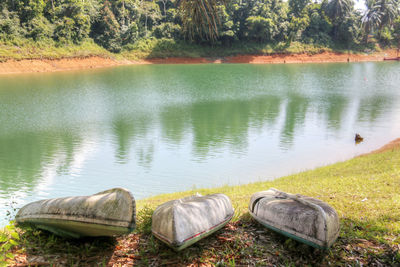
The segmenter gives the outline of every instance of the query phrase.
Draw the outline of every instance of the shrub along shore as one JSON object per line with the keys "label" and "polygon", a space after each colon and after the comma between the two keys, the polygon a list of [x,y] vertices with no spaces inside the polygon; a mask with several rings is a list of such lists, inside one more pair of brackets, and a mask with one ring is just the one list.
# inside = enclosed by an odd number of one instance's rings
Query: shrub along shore
{"label": "shrub along shore", "polygon": [[[346,161],[270,181],[260,182],[243,185],[204,189],[161,195],[138,201],[137,228],[134,233],[116,238],[90,238],[75,240],[65,239],[34,229],[20,229],[11,223],[0,235],[0,265],[30,266],[47,265],[93,266],[132,265],[209,265],[218,264],[222,266],[249,265],[330,265],[335,266],[356,265],[395,266],[400,264],[400,138],[375,152]],[[312,248],[267,230],[251,219],[247,211],[247,207],[250,196],[255,192],[267,189],[271,187],[293,193],[298,193],[323,200],[336,209],[340,217],[341,231],[339,238],[329,251],[323,251]],[[190,195],[197,192],[202,194],[223,193],[230,197],[236,212],[232,222],[215,234],[178,253],[173,251],[157,240],[151,234],[151,215],[155,207],[164,202]]]}

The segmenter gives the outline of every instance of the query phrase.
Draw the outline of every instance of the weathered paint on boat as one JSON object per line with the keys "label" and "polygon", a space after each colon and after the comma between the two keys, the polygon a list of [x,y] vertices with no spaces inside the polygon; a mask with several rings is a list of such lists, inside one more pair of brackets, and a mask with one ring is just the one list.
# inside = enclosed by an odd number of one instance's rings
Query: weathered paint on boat
{"label": "weathered paint on boat", "polygon": [[304,243],[317,248],[328,249],[335,241],[339,234],[340,227],[338,214],[331,206],[320,200],[313,198],[300,195],[289,194],[272,188],[271,189],[253,194],[249,204],[249,211],[252,217],[267,228]]}
{"label": "weathered paint on boat", "polygon": [[220,229],[228,223],[234,215],[234,210],[230,200],[225,194],[214,194],[204,196],[196,195],[180,199],[167,202],[157,207],[152,216],[152,231],[155,236],[162,241],[175,250],[179,251],[195,243],[201,239],[215,232]]}
{"label": "weathered paint on boat", "polygon": [[21,225],[28,224],[52,232],[57,235],[76,238],[84,236],[110,236],[128,233],[132,231],[135,227],[136,218],[135,220],[136,207],[134,198],[128,190],[121,188],[114,188],[89,196],[68,197],[43,200],[30,203],[21,208],[16,216],[16,222]]}

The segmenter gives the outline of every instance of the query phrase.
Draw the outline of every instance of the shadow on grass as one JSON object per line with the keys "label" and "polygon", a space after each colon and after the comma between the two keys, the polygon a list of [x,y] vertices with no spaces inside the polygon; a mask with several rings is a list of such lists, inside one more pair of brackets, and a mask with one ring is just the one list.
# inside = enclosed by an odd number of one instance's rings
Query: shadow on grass
{"label": "shadow on grass", "polygon": [[378,227],[378,223],[371,222],[367,223],[346,218],[341,219],[341,234],[330,250],[319,250],[285,237],[267,229],[252,219],[248,213],[236,218],[219,231],[182,251],[176,252],[154,237],[151,233],[151,217],[153,210],[146,207],[138,212],[138,228],[135,233],[115,238],[104,238],[66,239],[36,230],[27,230],[21,237],[21,246],[25,249],[24,253],[19,253],[15,260],[21,266],[49,265],[62,266],[160,266],[164,265],[173,266],[191,265],[198,266],[204,265],[231,266],[243,265],[258,266],[349,266],[357,265],[380,266],[400,266],[400,259],[399,248],[381,240],[384,237],[396,238],[389,230],[382,227]]}
{"label": "shadow on grass", "polygon": [[56,236],[46,231],[42,231],[34,229],[28,228],[25,232],[20,235],[20,248],[23,248],[16,255],[14,259],[14,264],[17,266],[73,266],[107,266],[114,252],[116,242],[115,238],[108,237],[94,238],[69,239]]}
{"label": "shadow on grass", "polygon": [[332,251],[337,255],[341,255],[341,258],[346,260],[346,262],[357,262],[357,263],[369,266],[400,266],[400,237],[399,233],[394,232],[385,225],[382,221],[399,221],[395,218],[390,216],[380,217],[380,220],[354,220],[347,218],[341,218],[341,232],[337,242]]}
{"label": "shadow on grass", "polygon": [[224,228],[212,235],[196,243],[183,251],[175,252],[160,241],[155,238],[148,232],[140,235],[140,244],[138,253],[140,256],[140,261],[136,263],[143,266],[154,265],[152,266],[167,265],[207,265],[211,264],[219,266],[252,265],[271,265],[312,264],[316,265],[323,264],[327,252],[318,250],[279,235],[263,227],[251,219],[247,212],[235,222],[228,223]]}
{"label": "shadow on grass", "polygon": [[[343,219],[341,234],[335,244],[328,250],[319,250],[293,240],[267,229],[252,219],[249,214],[245,213],[234,222],[227,224],[223,229],[180,252],[175,252],[164,244],[156,239],[148,232],[139,235],[140,242],[138,253],[140,260],[136,263],[143,266],[152,265],[207,265],[211,264],[221,266],[249,265],[270,266],[340,266],[351,265],[388,266],[400,266],[399,250],[383,242],[369,238],[367,233],[369,229],[363,229],[361,222]],[[354,234],[354,231],[360,231],[365,230],[364,239]],[[377,229],[383,232],[384,229]]]}

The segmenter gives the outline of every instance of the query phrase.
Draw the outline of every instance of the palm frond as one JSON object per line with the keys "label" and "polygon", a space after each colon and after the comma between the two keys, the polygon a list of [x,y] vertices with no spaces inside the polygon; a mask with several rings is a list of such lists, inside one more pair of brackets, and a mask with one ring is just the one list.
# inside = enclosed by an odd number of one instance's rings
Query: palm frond
{"label": "palm frond", "polygon": [[188,37],[192,40],[197,36],[203,39],[211,41],[215,41],[218,37],[218,26],[220,25],[219,10],[219,6],[226,2],[223,0],[178,0],[177,4],[181,13],[183,25],[183,30]]}

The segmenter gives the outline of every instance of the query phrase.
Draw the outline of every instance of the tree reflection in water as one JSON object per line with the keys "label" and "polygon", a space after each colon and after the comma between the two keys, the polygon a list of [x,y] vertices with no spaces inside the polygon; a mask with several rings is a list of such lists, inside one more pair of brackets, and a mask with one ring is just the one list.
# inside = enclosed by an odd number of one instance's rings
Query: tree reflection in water
{"label": "tree reflection in water", "polygon": [[[209,186],[219,184],[245,182],[280,176],[295,170],[309,168],[350,157],[378,146],[394,137],[399,128],[400,98],[396,85],[400,84],[400,76],[395,64],[362,63],[356,64],[256,65],[213,65],[135,66],[93,71],[35,75],[5,76],[0,78],[0,200],[3,205],[14,197],[21,203],[48,197],[90,194],[110,187],[123,186],[133,191],[138,198],[159,193],[188,189],[194,186]],[[353,142],[354,132],[360,132],[368,141],[355,148]],[[0,215],[5,215],[6,209],[1,207]]]}

